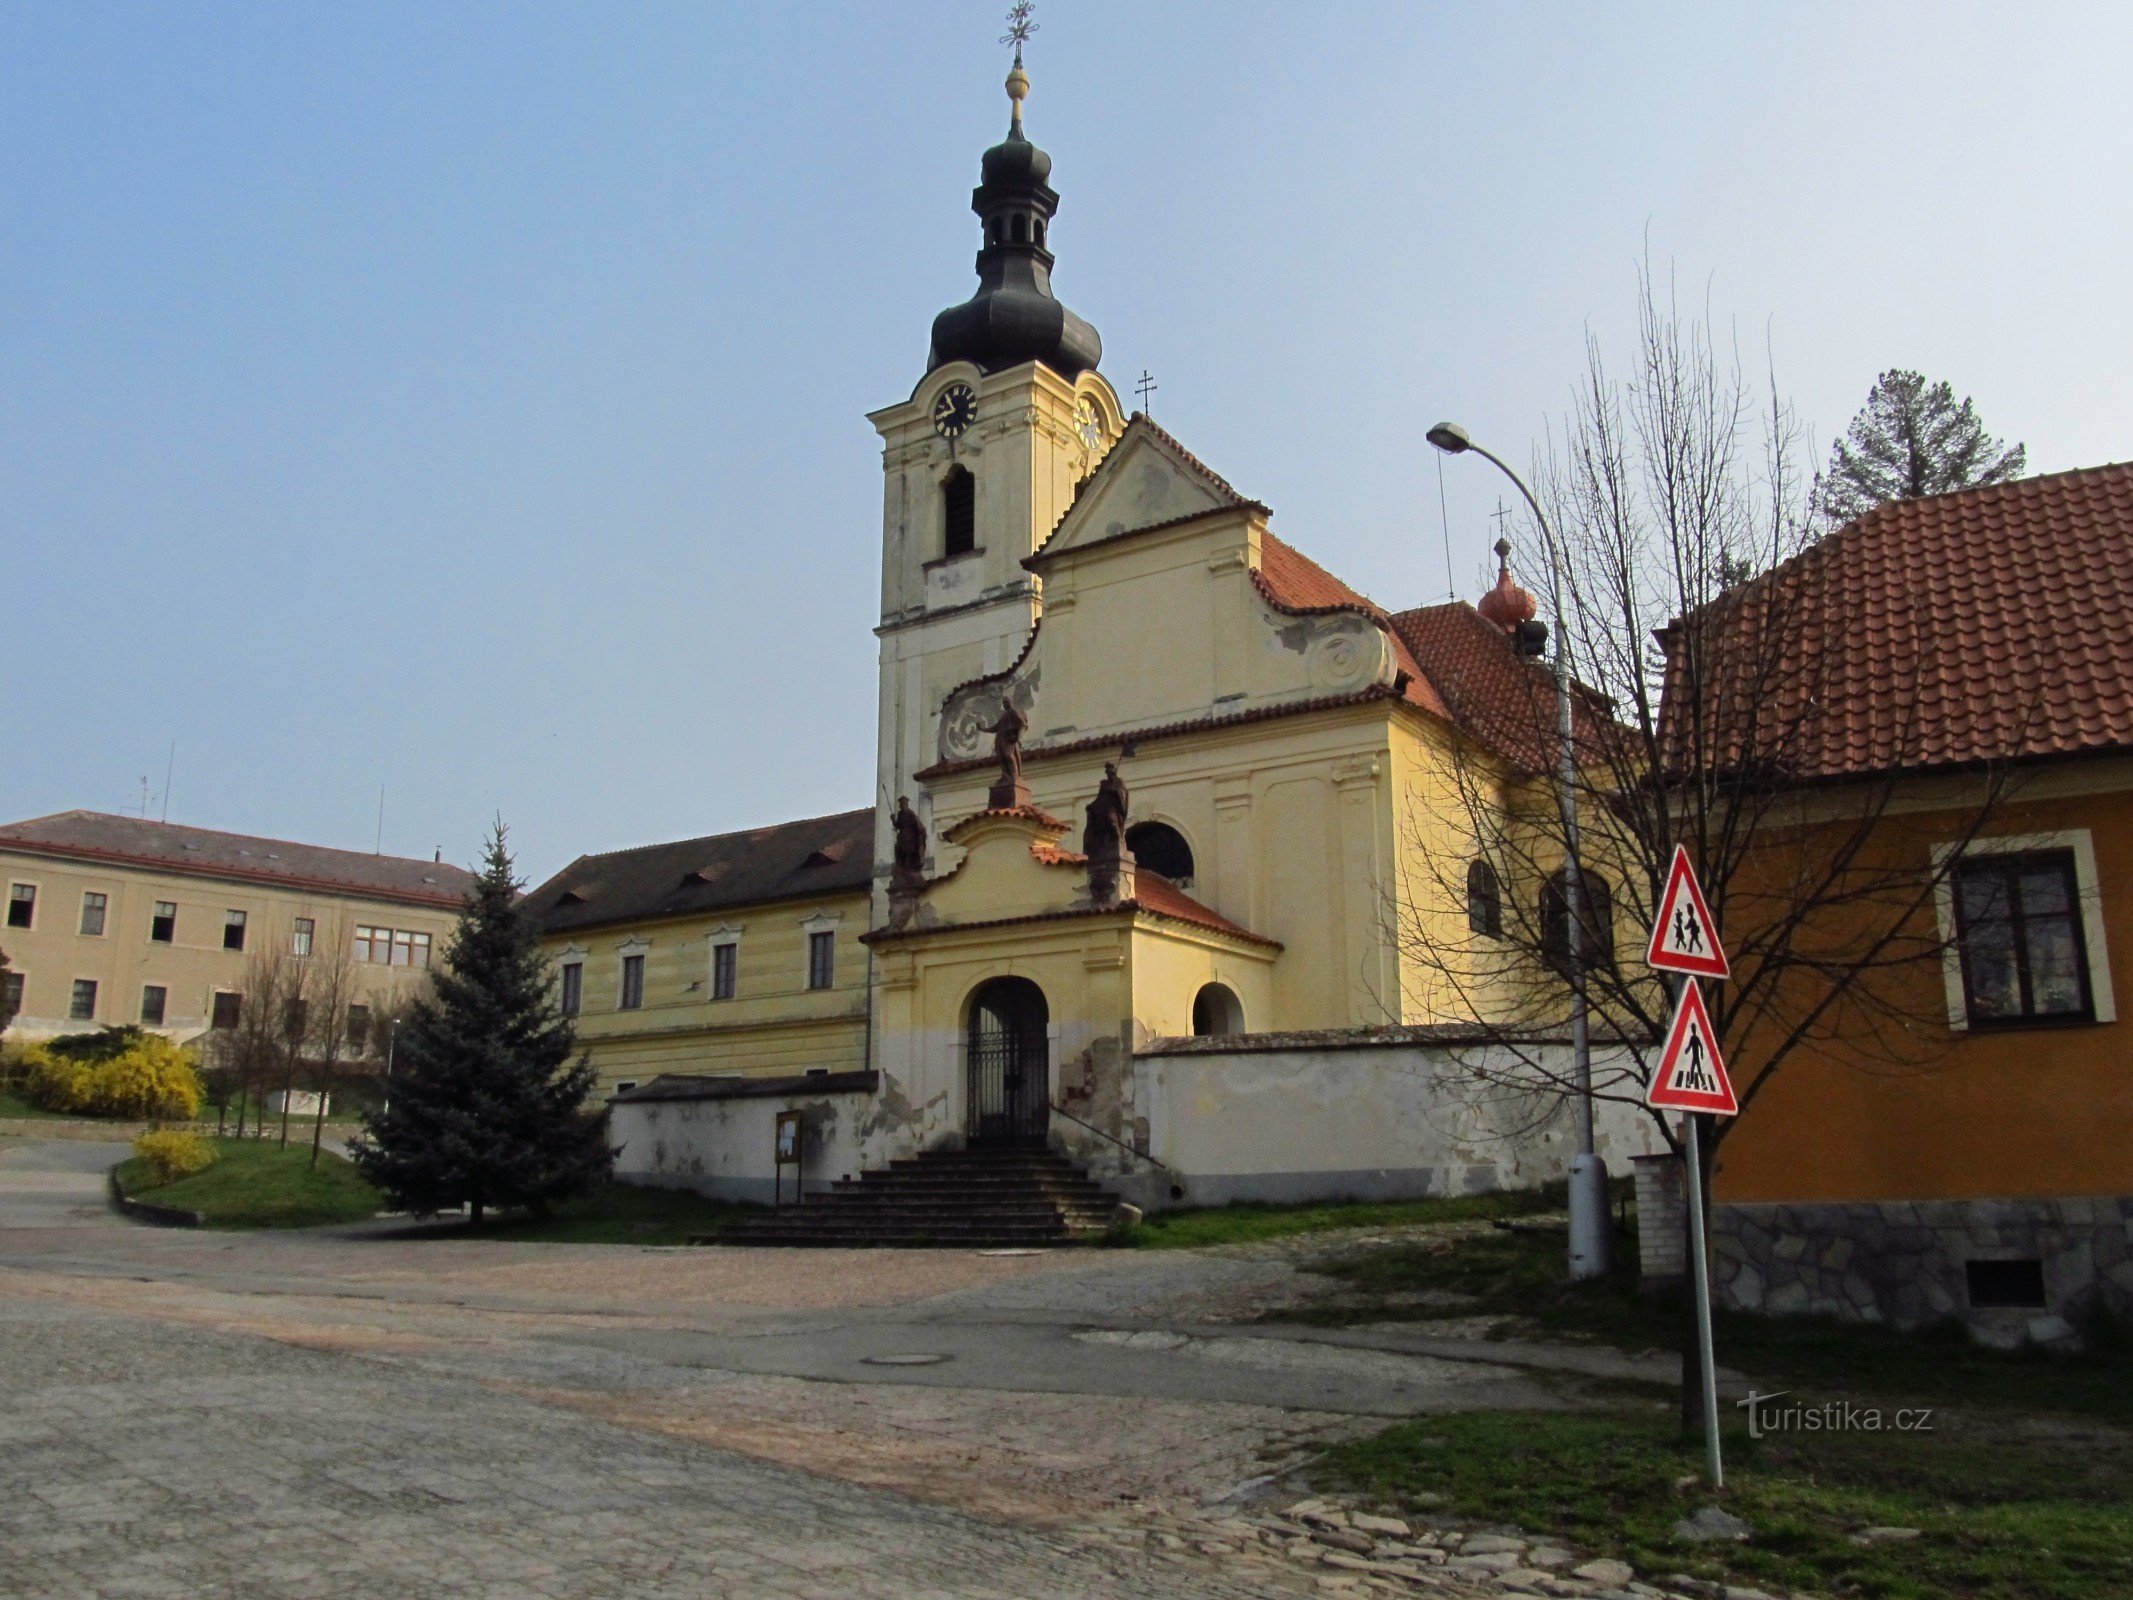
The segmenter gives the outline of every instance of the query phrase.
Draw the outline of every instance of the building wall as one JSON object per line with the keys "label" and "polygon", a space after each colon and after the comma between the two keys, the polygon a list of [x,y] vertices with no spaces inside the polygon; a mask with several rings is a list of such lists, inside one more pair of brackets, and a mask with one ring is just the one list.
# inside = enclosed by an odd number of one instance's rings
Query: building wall
{"label": "building wall", "polygon": [[[1902,1031],[1839,1019],[1837,1034],[1785,1063],[1722,1144],[1714,1198],[1736,1203],[1908,1201],[2133,1195],[2133,1026],[2121,1017],[2114,962],[2133,947],[2133,772],[2123,763],[2091,763],[2041,773],[1990,817],[1972,849],[1987,853],[1997,841],[2068,832],[2086,835],[2096,868],[2091,966],[2103,1021],[1982,1030],[1950,1027],[1947,975],[1937,954],[1874,979],[1885,1013],[1903,1019]],[[1976,812],[1945,804],[1949,792],[1920,787],[1906,809],[1883,823],[1880,848],[1918,860],[1973,826]]]}
{"label": "building wall", "polygon": [[[840,1178],[857,1176],[861,1169],[860,1135],[872,1097],[867,1091],[796,1089],[788,1093],[730,1098],[685,1098],[657,1101],[618,1100],[610,1109],[610,1137],[616,1153],[615,1173],[622,1181],[650,1186],[684,1188],[718,1198],[766,1204],[828,1189]],[[779,1168],[775,1160],[775,1134],[778,1115],[791,1110],[802,1113],[801,1163]]]}
{"label": "building wall", "polygon": [[[858,936],[867,930],[868,896],[857,893],[738,907],[682,918],[577,930],[544,938],[543,950],[554,963],[583,963],[578,1036],[608,1088],[666,1073],[774,1076],[817,1070],[848,1071],[866,1066],[868,953]],[[835,934],[835,983],[828,991],[807,988],[809,932],[825,927]],[[712,947],[730,941],[738,945],[735,994],[731,999],[712,999]],[[646,957],[642,1006],[628,1011],[620,1006],[624,955],[640,952]]]}
{"label": "building wall", "polygon": [[[0,925],[0,946],[24,981],[23,1006],[7,1037],[33,1039],[112,1025],[141,1023],[143,987],[156,984],[167,989],[166,1016],[157,1031],[183,1042],[208,1030],[216,991],[241,991],[247,962],[260,951],[289,951],[297,917],[314,920],[314,949],[324,956],[338,943],[349,946],[358,923],[430,935],[432,961],[439,961],[457,920],[457,905],[425,905],[97,862],[0,849],[0,895],[25,882],[38,888],[34,924],[29,930]],[[362,963],[355,967],[358,993],[386,1003],[426,983],[426,975],[404,968]],[[102,936],[81,934],[83,896],[92,891],[108,896]],[[154,904],[162,900],[178,906],[175,939],[167,944],[150,939]],[[69,1015],[73,984],[81,978],[98,985],[94,1018],[82,1021]],[[242,953],[223,949],[225,914],[233,910],[246,912],[246,946]]]}

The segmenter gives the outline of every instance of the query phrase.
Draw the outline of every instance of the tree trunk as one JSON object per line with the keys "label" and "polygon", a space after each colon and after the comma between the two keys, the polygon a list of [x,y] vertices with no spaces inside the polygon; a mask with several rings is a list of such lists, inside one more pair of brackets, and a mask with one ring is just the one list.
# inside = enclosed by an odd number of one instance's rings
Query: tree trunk
{"label": "tree trunk", "polygon": [[322,1140],[322,1134],[330,1091],[331,1075],[330,1069],[321,1072],[318,1092],[319,1098],[314,1123],[311,1145],[310,1168],[315,1171],[318,1165]]}

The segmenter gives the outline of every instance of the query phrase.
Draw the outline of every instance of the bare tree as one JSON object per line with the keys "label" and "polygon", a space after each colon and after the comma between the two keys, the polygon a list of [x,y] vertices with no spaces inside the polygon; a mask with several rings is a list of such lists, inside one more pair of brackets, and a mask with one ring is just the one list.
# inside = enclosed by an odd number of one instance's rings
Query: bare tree
{"label": "bare tree", "polygon": [[362,1046],[352,1038],[351,1009],[359,1003],[355,971],[345,937],[336,932],[316,944],[309,959],[310,1044],[310,1081],[316,1097],[313,1120],[310,1167],[317,1168],[326,1117],[343,1061],[360,1054]]}
{"label": "bare tree", "polygon": [[[1481,737],[1462,748],[1448,792],[1411,802],[1412,878],[1399,887],[1399,943],[1446,1011],[1482,1019],[1490,1047],[1471,1058],[1477,1087],[1558,1108],[1576,1087],[1559,1049],[1545,1049],[1582,986],[1600,1039],[1594,1097],[1641,1106],[1675,993],[1642,965],[1641,950],[1677,843],[1691,852],[1733,962],[1734,979],[1706,996],[1743,1101],[1741,1118],[1703,1129],[1705,1164],[1790,1062],[1839,1044],[1846,1059],[1917,1069],[1946,1047],[1944,1021],[1915,1004],[1916,985],[1876,982],[1876,975],[1938,959],[1942,943],[1931,901],[1954,852],[1935,854],[1891,802],[1920,747],[1914,684],[1935,648],[1923,617],[1874,616],[1876,628],[1896,631],[1902,680],[1883,685],[1872,770],[1827,782],[1842,725],[1831,705],[1837,668],[1861,621],[1854,598],[1827,581],[1799,425],[1768,381],[1752,381],[1715,346],[1706,321],[1683,318],[1646,269],[1639,278],[1639,334],[1634,371],[1618,379],[1593,342],[1571,412],[1541,452],[1535,489],[1558,539],[1556,574],[1541,602],[1565,629],[1574,675],[1575,810],[1580,826],[1580,960],[1571,963],[1562,865],[1568,854],[1555,761],[1557,704],[1551,676],[1509,652],[1494,677],[1449,686],[1454,712]],[[1958,843],[1967,842],[2004,796],[2004,775],[1987,773],[1966,805]],[[1444,853],[1446,834],[1466,840],[1469,856]],[[1661,1115],[1660,1134],[1678,1150],[1680,1131]],[[1690,1405],[1699,1375],[1687,1373],[1682,1397]]]}

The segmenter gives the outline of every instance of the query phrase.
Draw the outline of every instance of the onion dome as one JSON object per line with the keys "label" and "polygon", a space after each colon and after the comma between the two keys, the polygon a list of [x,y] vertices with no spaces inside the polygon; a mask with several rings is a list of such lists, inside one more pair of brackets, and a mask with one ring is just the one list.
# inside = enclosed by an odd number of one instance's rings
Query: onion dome
{"label": "onion dome", "polygon": [[973,192],[972,209],[981,218],[983,245],[976,259],[980,288],[970,300],[941,312],[934,321],[927,371],[957,360],[969,360],[988,373],[1039,359],[1068,379],[1097,366],[1102,346],[1096,330],[1054,298],[1049,276],[1055,258],[1046,247],[1047,230],[1060,198],[1048,185],[1052,158],[1026,139],[1021,108],[1030,86],[1019,56],[1005,83],[1013,108],[1008,136],[982,156],[980,186]]}
{"label": "onion dome", "polygon": [[1499,559],[1499,573],[1495,586],[1477,602],[1476,610],[1484,619],[1508,632],[1515,631],[1520,624],[1531,621],[1537,614],[1535,598],[1512,579],[1508,563],[1511,546],[1507,539],[1500,538],[1494,547]]}

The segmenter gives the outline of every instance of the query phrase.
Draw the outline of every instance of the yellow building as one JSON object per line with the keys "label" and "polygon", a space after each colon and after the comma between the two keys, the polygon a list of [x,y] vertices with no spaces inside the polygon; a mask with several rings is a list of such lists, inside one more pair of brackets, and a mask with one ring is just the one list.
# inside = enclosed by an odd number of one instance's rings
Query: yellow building
{"label": "yellow building", "polygon": [[[774,1105],[805,1111],[807,1179],[825,1183],[917,1154],[1015,1140],[1063,1154],[1142,1200],[1429,1191],[1552,1175],[1569,1149],[1565,1126],[1514,1137],[1518,1113],[1453,1108],[1449,1057],[1472,1013],[1404,953],[1400,923],[1425,885],[1421,914],[1467,929],[1464,830],[1449,823],[1458,775],[1515,784],[1524,754],[1494,736],[1501,694],[1533,671],[1505,627],[1461,603],[1395,614],[1360,595],[1274,535],[1269,508],[1239,492],[1144,415],[1128,416],[1098,366],[1099,338],[1052,295],[1050,159],[1023,135],[1019,67],[1010,136],[983,157],[977,294],[936,318],[927,370],[908,397],[869,415],[884,445],[877,808],[834,818],[581,859],[529,897],[597,1064],[617,1090],[616,1133],[625,1172],[768,1197]],[[828,939],[838,954],[829,988],[803,988],[807,943]],[[738,974],[721,990],[720,949]]]}
{"label": "yellow building", "polygon": [[31,1039],[134,1023],[183,1042],[237,1023],[248,962],[263,952],[344,957],[353,963],[362,1004],[388,1007],[422,982],[453,928],[471,875],[457,867],[83,811],[72,811],[0,826],[0,877],[6,884],[7,908],[0,934],[17,1011],[7,1036]]}

